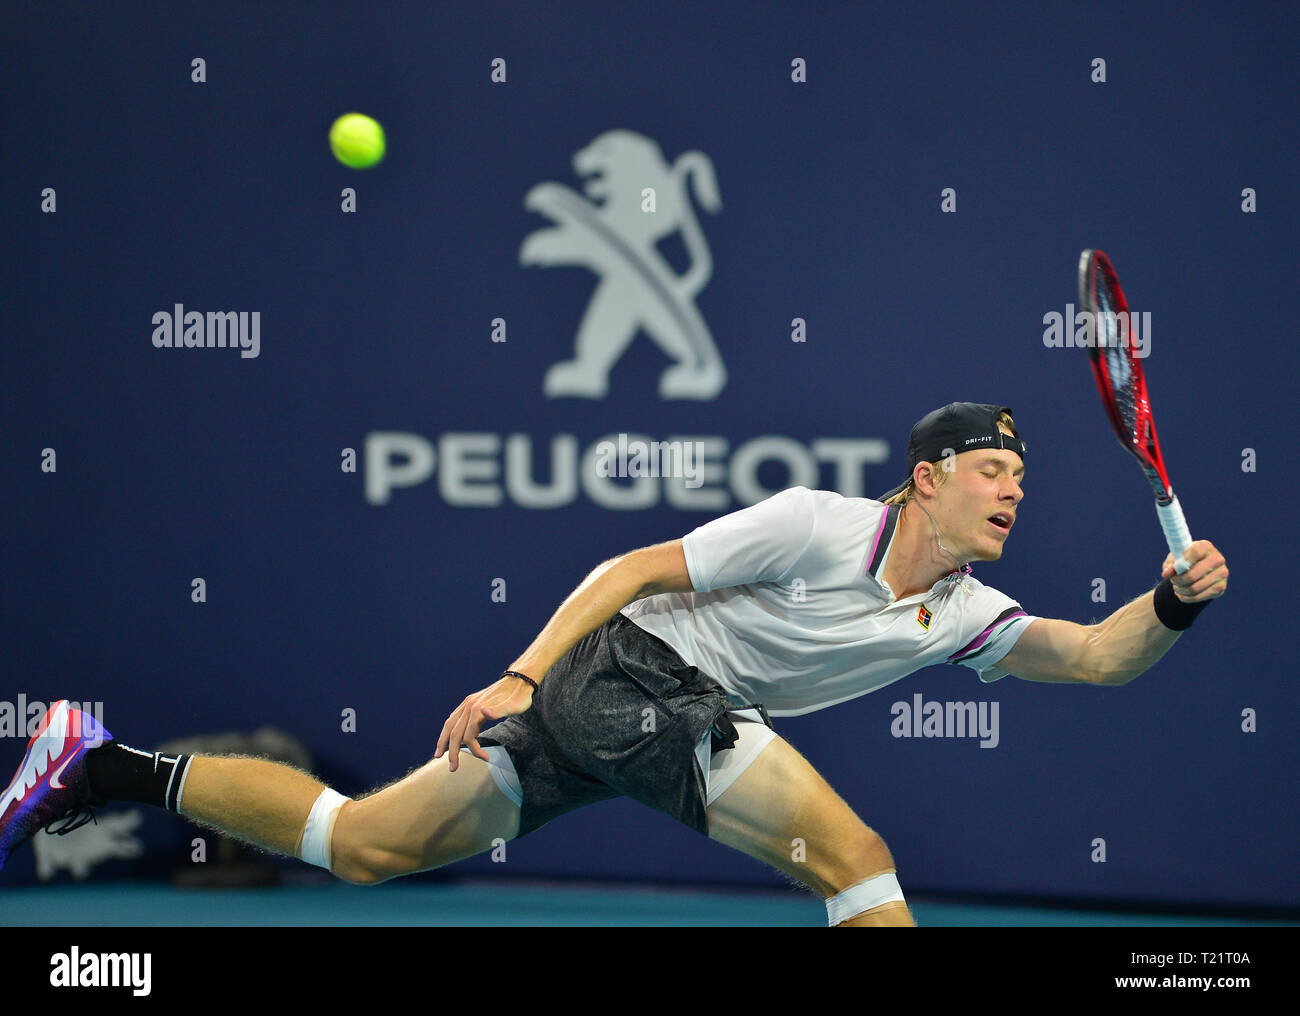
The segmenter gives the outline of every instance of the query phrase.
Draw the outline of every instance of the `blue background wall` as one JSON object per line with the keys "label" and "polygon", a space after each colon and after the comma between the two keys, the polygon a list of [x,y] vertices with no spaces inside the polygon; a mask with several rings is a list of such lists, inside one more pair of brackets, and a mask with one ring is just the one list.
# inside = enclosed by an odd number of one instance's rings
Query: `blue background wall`
{"label": "blue background wall", "polygon": [[[932,668],[866,698],[777,725],[893,849],[908,888],[1224,904],[1299,906],[1294,586],[1289,562],[1296,486],[1285,450],[1294,381],[1296,26],[1287,6],[1090,4],[1089,9],[721,3],[519,5],[492,3],[425,8],[321,3],[181,11],[172,5],[5,4],[0,132],[4,243],[0,466],[4,480],[0,698],[103,700],[107,727],[130,744],[271,724],[302,737],[339,790],[356,795],[423,762],[451,708],[513,661],[591,566],[629,548],[681,536],[721,511],[606,510],[584,495],[554,510],[449,505],[434,477],[372,505],[363,494],[367,434],[528,434],[545,482],[552,436],[716,434],[734,449],[759,435],[886,440],[888,461],[863,466],[848,492],[875,496],[902,478],[907,430],[923,412],[954,399],[1009,403],[1030,446],[1025,503],[1003,560],[975,571],[1037,615],[1096,620],[1155,583],[1165,551],[1147,487],[1107,430],[1082,350],[1045,347],[1043,317],[1073,301],[1078,251],[1101,246],[1115,261],[1134,307],[1152,312],[1151,394],[1172,477],[1194,532],[1225,551],[1233,587],[1153,670],[1123,689],[980,682],[965,668]],[[666,355],[642,334],[614,368],[606,399],[546,398],[543,375],[568,356],[597,280],[588,267],[520,265],[520,246],[548,220],[523,208],[524,195],[542,180],[579,188],[573,153],[620,127],[713,162],[723,209],[697,212],[714,264],[696,303],[727,366],[727,384],[713,401],[660,399]],[[456,871],[780,884],[775,873],[627,800],[580,810],[511,846],[507,866],[471,859]],[[153,348],[151,315],[174,306],[261,312],[261,354]],[[890,737],[891,704],[925,699],[998,702],[1001,743]],[[371,113],[388,129],[389,157],[365,174],[340,167],[325,146],[329,123],[349,109]],[[159,814],[148,828],[185,850],[183,826]],[[758,473],[772,493],[794,481],[776,462]],[[679,273],[689,262],[677,233],[660,246]],[[358,212],[340,212],[342,188],[356,188]],[[190,602],[193,577],[207,580],[207,603]],[[792,318],[807,319],[807,342],[790,341]],[[57,450],[57,473],[41,472],[42,448]],[[791,83],[792,59],[807,60],[807,83]],[[31,877],[30,850],[4,876]],[[358,472],[340,470],[342,449],[357,449]],[[506,60],[507,83],[490,81],[492,59]],[[41,212],[42,189],[57,191],[57,213]],[[956,189],[957,212],[940,211],[942,189]],[[1107,863],[1089,860],[1095,837],[1107,841]],[[493,579],[506,579],[508,602],[491,602]],[[191,82],[193,58],[206,60],[207,83]],[[491,342],[492,319],[507,321],[507,342]],[[1242,710],[1257,711],[1258,732],[1242,733]],[[1242,212],[1242,189],[1257,191],[1258,212]],[[1089,80],[1095,57],[1106,59],[1106,83]],[[346,708],[357,710],[356,733],[339,730]],[[827,467],[816,484],[850,486]]]}

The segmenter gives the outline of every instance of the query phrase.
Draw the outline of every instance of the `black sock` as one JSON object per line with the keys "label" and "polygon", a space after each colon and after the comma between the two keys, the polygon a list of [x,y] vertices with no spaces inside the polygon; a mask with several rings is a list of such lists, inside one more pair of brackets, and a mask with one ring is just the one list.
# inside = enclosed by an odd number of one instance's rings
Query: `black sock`
{"label": "black sock", "polygon": [[184,781],[193,755],[167,755],[157,752],[152,753],[130,748],[114,741],[92,750],[86,754],[86,771],[92,794],[107,800],[131,801],[161,807],[178,813]]}

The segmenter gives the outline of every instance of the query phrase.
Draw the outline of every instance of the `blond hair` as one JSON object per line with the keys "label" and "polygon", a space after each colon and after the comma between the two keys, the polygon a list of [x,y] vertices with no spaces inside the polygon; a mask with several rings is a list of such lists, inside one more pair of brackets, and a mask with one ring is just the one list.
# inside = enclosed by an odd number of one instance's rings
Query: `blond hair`
{"label": "blond hair", "polygon": [[[883,503],[889,505],[902,505],[907,503],[915,493],[915,481],[913,477],[909,477],[906,486],[896,494],[886,499]],[[1011,414],[1003,411],[998,414],[996,423],[1007,428],[1013,437],[1019,438]],[[950,470],[942,468],[934,472],[934,482],[936,487],[941,486],[946,479]]]}

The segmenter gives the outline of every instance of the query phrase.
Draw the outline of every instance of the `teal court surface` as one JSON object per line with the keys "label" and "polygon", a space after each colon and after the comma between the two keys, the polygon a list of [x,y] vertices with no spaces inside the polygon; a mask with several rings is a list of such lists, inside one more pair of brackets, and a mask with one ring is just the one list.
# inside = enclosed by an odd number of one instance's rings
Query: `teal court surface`
{"label": "teal court surface", "polygon": [[[135,882],[61,883],[37,886],[0,887],[0,926],[406,926],[689,927],[693,926],[826,927],[826,907],[810,893],[673,888],[605,884],[463,881],[454,883],[396,883],[360,888],[339,883],[295,884],[259,889],[178,889],[163,883]],[[1296,926],[1300,920],[1294,917],[1252,918],[1234,916],[1000,905],[915,898],[908,901],[920,926]]]}

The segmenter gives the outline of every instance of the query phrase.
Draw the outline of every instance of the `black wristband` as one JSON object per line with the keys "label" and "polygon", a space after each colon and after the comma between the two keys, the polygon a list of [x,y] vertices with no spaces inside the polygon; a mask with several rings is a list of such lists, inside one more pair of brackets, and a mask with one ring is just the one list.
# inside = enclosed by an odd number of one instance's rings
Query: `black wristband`
{"label": "black wristband", "polygon": [[1170,579],[1167,578],[1154,589],[1154,609],[1158,619],[1167,628],[1174,631],[1183,631],[1190,627],[1199,613],[1213,601],[1208,600],[1193,604],[1184,603],[1177,597]]}
{"label": "black wristband", "polygon": [[521,673],[511,670],[507,670],[503,672],[502,677],[506,677],[510,676],[519,678],[531,685],[534,691],[538,691],[538,685],[532,679]]}

